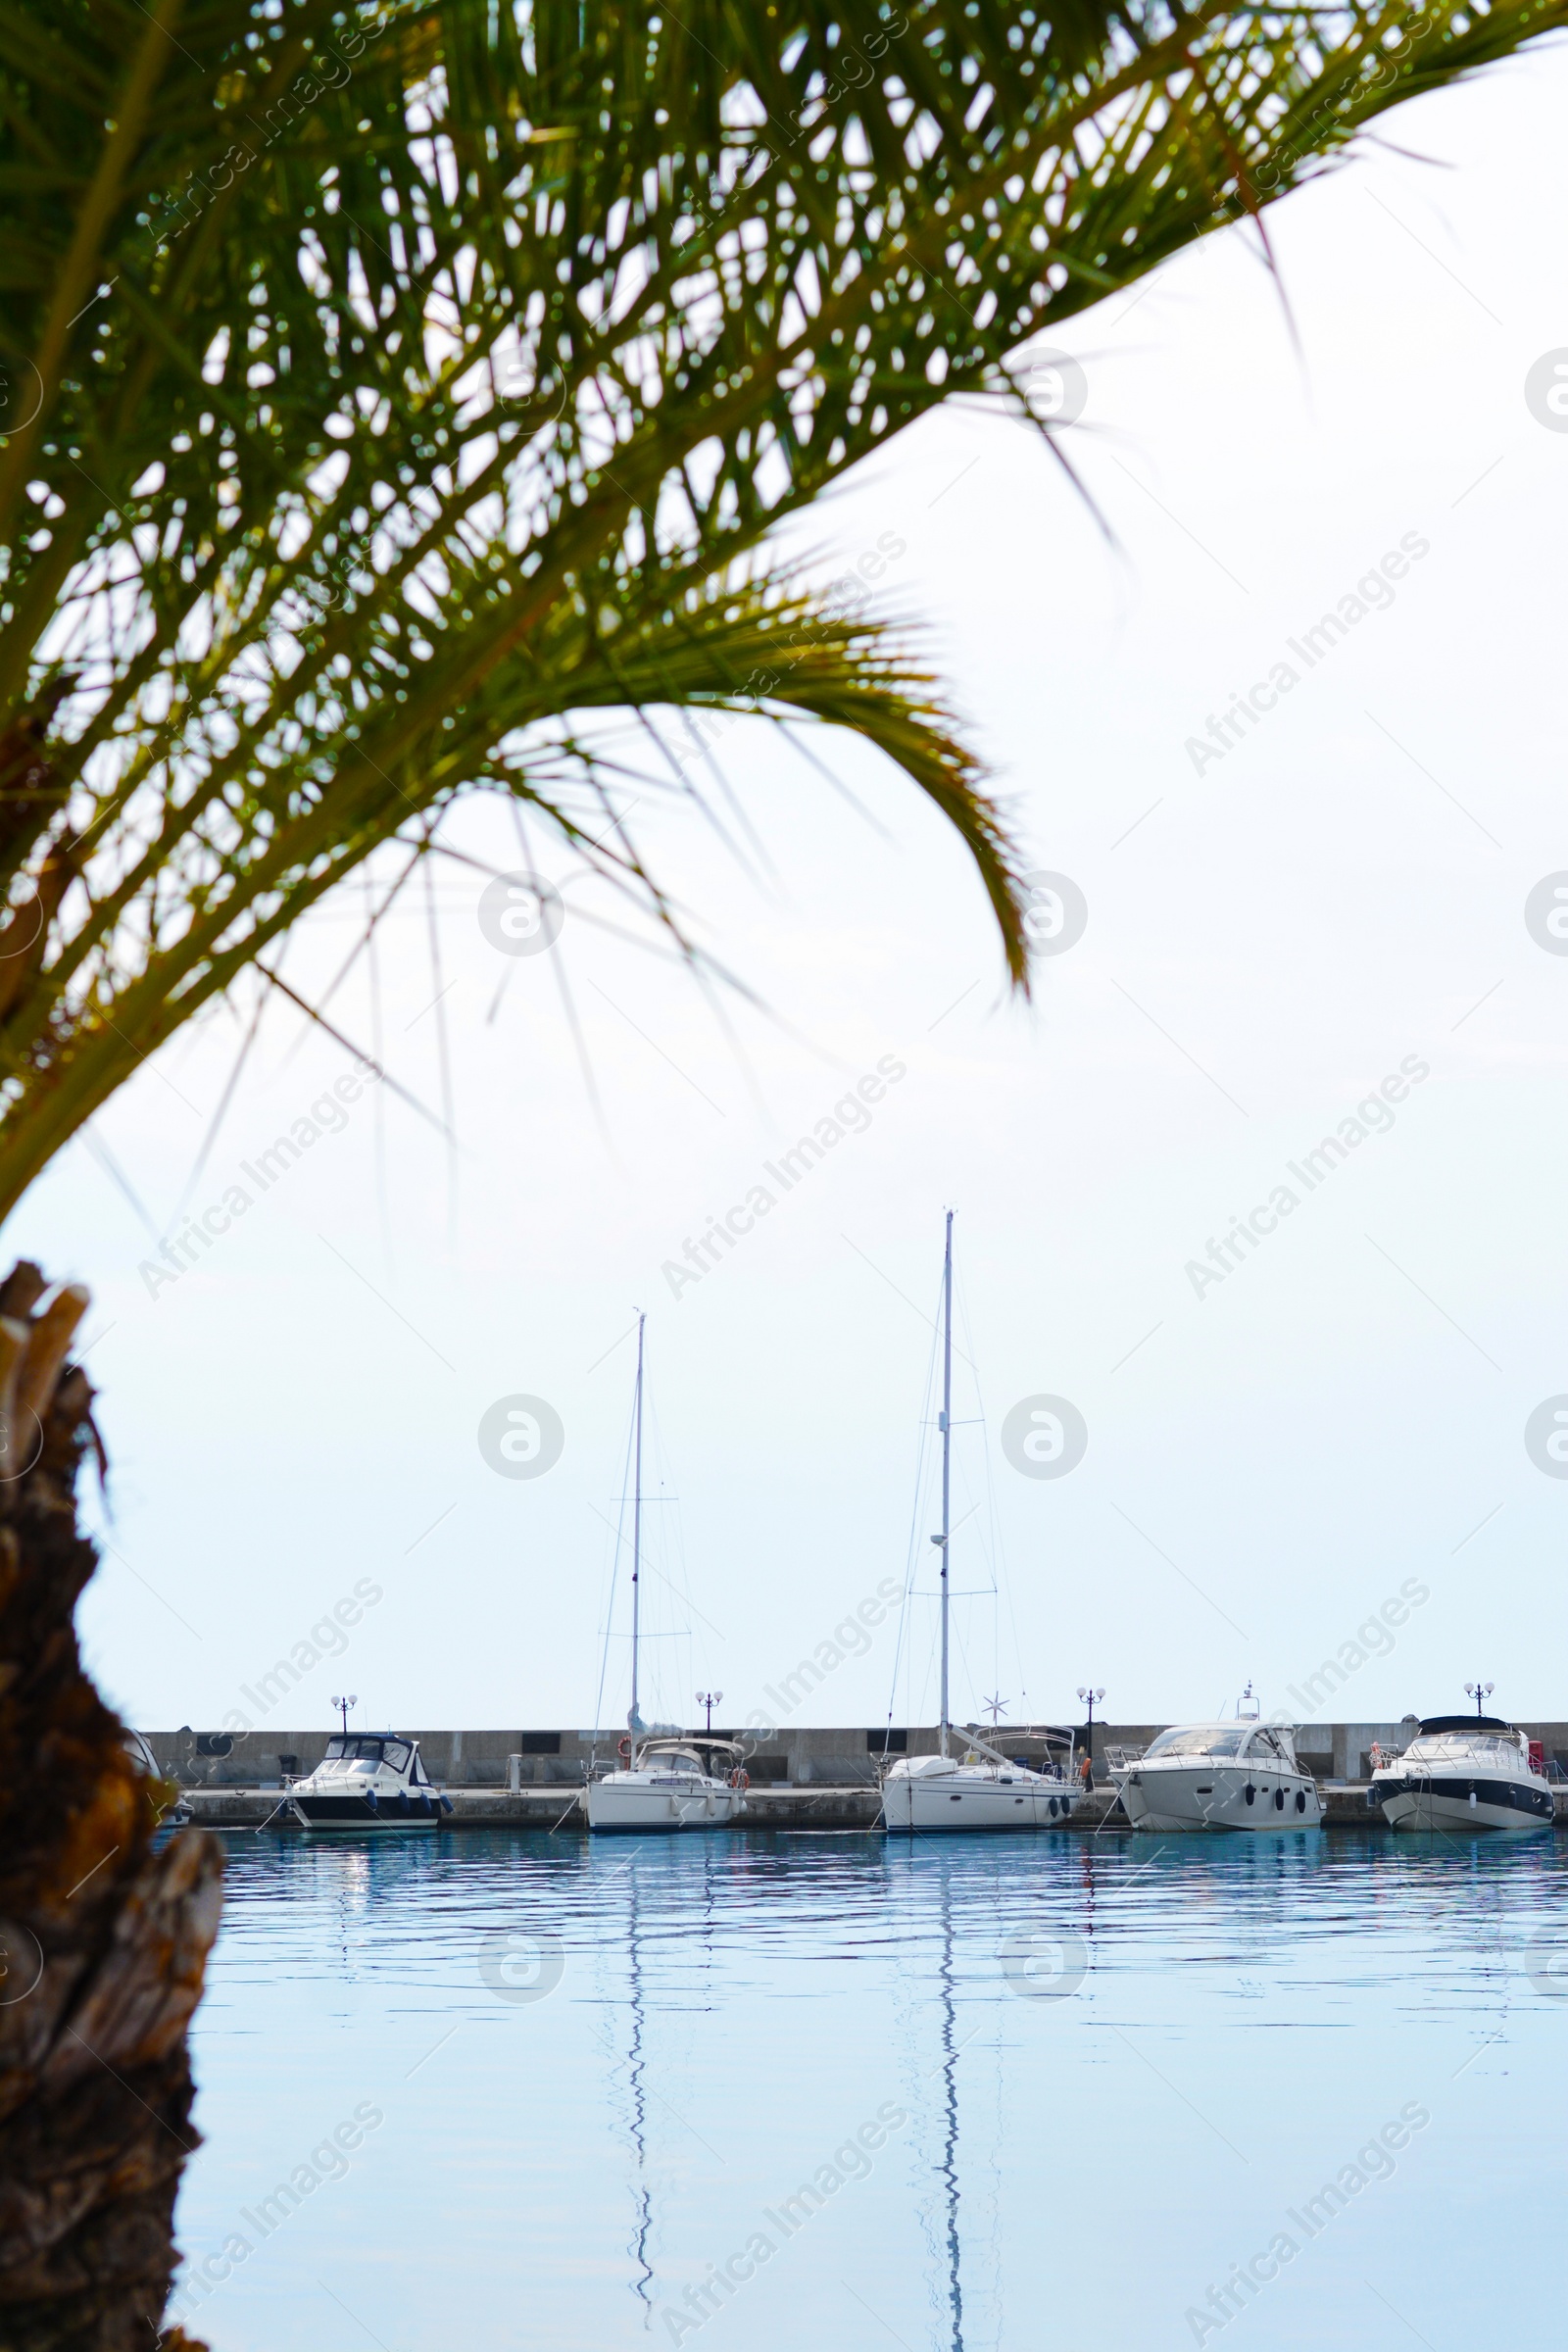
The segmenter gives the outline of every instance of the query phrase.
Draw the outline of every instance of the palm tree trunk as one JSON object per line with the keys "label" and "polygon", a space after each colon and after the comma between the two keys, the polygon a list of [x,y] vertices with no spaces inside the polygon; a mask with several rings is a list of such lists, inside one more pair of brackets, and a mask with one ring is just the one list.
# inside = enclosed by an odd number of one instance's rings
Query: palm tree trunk
{"label": "palm tree trunk", "polygon": [[189,2343],[182,2334],[159,2335],[175,2258],[172,2220],[182,2166],[197,2142],[186,2033],[220,1917],[221,1849],[217,1838],[188,1830],[155,1852],[159,1793],[126,1754],[123,1728],[82,1670],[74,1626],[74,1605],[98,1559],[76,1526],[75,1484],[86,1449],[98,1446],[86,1373],[65,1359],[87,1294],[68,1286],[36,1312],[46,1287],[36,1268],[23,1262],[0,1286],[0,2348],[8,2352],[143,2352]]}

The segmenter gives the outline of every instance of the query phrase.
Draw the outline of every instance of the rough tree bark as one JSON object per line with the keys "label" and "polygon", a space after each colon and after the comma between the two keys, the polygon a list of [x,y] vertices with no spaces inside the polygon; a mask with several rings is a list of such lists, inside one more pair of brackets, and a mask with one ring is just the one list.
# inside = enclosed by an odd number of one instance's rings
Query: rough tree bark
{"label": "rough tree bark", "polygon": [[216,1837],[188,1830],[155,1852],[158,1795],[124,1751],[124,1729],[82,1670],[74,1626],[74,1605],[98,1559],[76,1527],[75,1485],[86,1449],[97,1446],[87,1375],[66,1357],[88,1296],[70,1285],[49,1297],[37,1268],[21,1263],[0,1286],[0,2352],[171,2352],[190,2339],[159,2331],[175,2259],[172,2219],[182,2164],[196,2144],[186,2032],[220,1916],[221,1849]]}

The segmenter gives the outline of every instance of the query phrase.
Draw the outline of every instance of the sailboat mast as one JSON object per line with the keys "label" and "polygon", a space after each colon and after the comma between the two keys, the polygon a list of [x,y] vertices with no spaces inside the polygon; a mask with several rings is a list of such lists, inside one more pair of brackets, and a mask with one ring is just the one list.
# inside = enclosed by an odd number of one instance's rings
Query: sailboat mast
{"label": "sailboat mast", "polygon": [[950,1695],[949,1690],[950,1621],[949,1544],[951,1513],[952,1291],[952,1243],[953,1211],[946,1214],[946,1237],[944,1270],[944,1337],[942,1431],[942,1519],[940,1548],[941,1570],[941,1753],[945,1758],[949,1751]]}
{"label": "sailboat mast", "polygon": [[633,1606],[631,1698],[631,1718],[634,1725],[638,1722],[638,1686],[640,1620],[640,1529],[644,1370],[644,1333],[645,1315],[639,1310],[637,1365],[634,1409],[634,1514],[632,1591]]}

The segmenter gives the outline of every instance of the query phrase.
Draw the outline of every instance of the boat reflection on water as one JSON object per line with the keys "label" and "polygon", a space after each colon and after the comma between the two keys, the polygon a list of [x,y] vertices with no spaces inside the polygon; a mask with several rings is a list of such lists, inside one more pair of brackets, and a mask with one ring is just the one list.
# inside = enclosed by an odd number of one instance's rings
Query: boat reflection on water
{"label": "boat reflection on water", "polygon": [[955,1959],[951,1873],[942,1869],[939,1900],[942,1937],[941,1958],[938,1971],[943,2121],[941,2156],[937,2169],[942,2184],[947,2277],[946,2281],[953,2352],[963,2352],[963,2312],[959,2222],[957,2061],[961,2045],[956,2038]]}
{"label": "boat reflection on water", "polygon": [[[913,1965],[902,2039],[906,2039],[906,2102],[912,2114],[909,2153],[919,2231],[924,2242],[926,2328],[920,2352],[965,2352],[971,2342],[991,2346],[1002,2332],[1002,2279],[999,2251],[1004,2182],[1026,2159],[1021,2149],[1009,2163],[1002,2046],[1013,2038],[997,1979],[997,1938],[990,1923],[1006,1914],[1005,1879],[1015,1905],[1015,1868],[998,1855],[991,1869],[978,1873],[972,1847],[956,1853],[921,1840],[910,1852],[888,1854],[889,1904],[906,1917],[922,1955]],[[1007,1953],[1018,1938],[1004,1940],[1004,1969],[1010,1969]]]}
{"label": "boat reflection on water", "polygon": [[628,2022],[626,2063],[627,2088],[627,2134],[634,2159],[630,2184],[633,2207],[633,2230],[627,2253],[634,2267],[633,2290],[646,2310],[648,2325],[654,2313],[654,2272],[648,2258],[653,2220],[653,2202],[648,2168],[644,1988],[639,1937],[639,1900],[635,1860],[626,1870],[625,1934]]}
{"label": "boat reflection on water", "polygon": [[887,1855],[888,1904],[908,1923],[921,1958],[911,1957],[905,2022],[912,2131],[908,2158],[914,2181],[926,2183],[919,2216],[928,2266],[925,2296],[932,2352],[964,2352],[967,2344],[991,2345],[1004,2338],[1004,2248],[1012,2221],[1012,2189],[1029,2176],[1025,2220],[1035,2260],[1054,2259],[1049,2242],[1067,2214],[1062,2199],[1039,2200],[1035,2173],[1008,2144],[1015,2128],[1009,2059],[1037,2042],[1012,2003],[1040,2018],[1062,2014],[1085,1978],[1096,1892],[1095,1862],[1087,1839],[1064,1852],[1047,1887],[1036,1886],[1020,1903],[1020,1867],[1035,1848],[1019,1838],[1006,1853],[991,1846],[983,1869],[974,1853],[927,1840]]}
{"label": "boat reflection on water", "polygon": [[682,2113],[690,2102],[682,2072],[651,2032],[651,2019],[685,2005],[673,2002],[668,1954],[672,1918],[681,1919],[680,1948],[688,1959],[696,1944],[706,1966],[711,1963],[715,1880],[736,1875],[734,1857],[709,1863],[695,1887],[684,1857],[677,1864],[668,1839],[652,1836],[627,1856],[611,1863],[602,1848],[589,1848],[583,1867],[586,1896],[598,1924],[596,1937],[619,1983],[606,1988],[603,2003],[610,2021],[595,2028],[595,2038],[617,2085],[620,2128],[630,2160],[625,2179],[631,2205],[631,2232],[626,2244],[631,2289],[645,2329],[662,2313],[667,2327],[669,2280],[661,2288],[654,2264],[663,2239],[658,2201],[663,2189],[667,2207],[684,2184],[684,2169],[672,2158],[659,2159],[653,2151],[660,2122],[693,2132]]}

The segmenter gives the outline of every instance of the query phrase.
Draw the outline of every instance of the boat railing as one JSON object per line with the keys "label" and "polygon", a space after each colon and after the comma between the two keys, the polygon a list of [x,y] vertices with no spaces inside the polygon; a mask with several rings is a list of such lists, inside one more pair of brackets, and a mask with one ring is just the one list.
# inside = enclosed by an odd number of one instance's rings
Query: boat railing
{"label": "boat railing", "polygon": [[1039,1764],[1004,1753],[997,1742],[1004,1733],[1009,1740],[1039,1741],[1052,1736],[1024,1728],[988,1726],[984,1732],[978,1724],[971,1723],[951,1728],[953,1740],[964,1742],[971,1751],[958,1759],[970,1765],[983,1763],[997,1773],[1020,1770],[1066,1787],[1068,1778],[1048,1751]]}
{"label": "boat railing", "polygon": [[1117,1744],[1109,1744],[1103,1750],[1105,1762],[1108,1768],[1113,1771],[1126,1769],[1142,1760],[1148,1754],[1147,1746],[1132,1746]]}
{"label": "boat railing", "polygon": [[1497,1741],[1489,1752],[1479,1752],[1471,1745],[1445,1746],[1434,1754],[1415,1756],[1407,1750],[1398,1755],[1384,1755],[1383,1763],[1402,1766],[1408,1775],[1429,1777],[1434,1773],[1495,1772],[1499,1766],[1513,1766],[1522,1777],[1530,1771],[1529,1758],[1510,1742]]}

